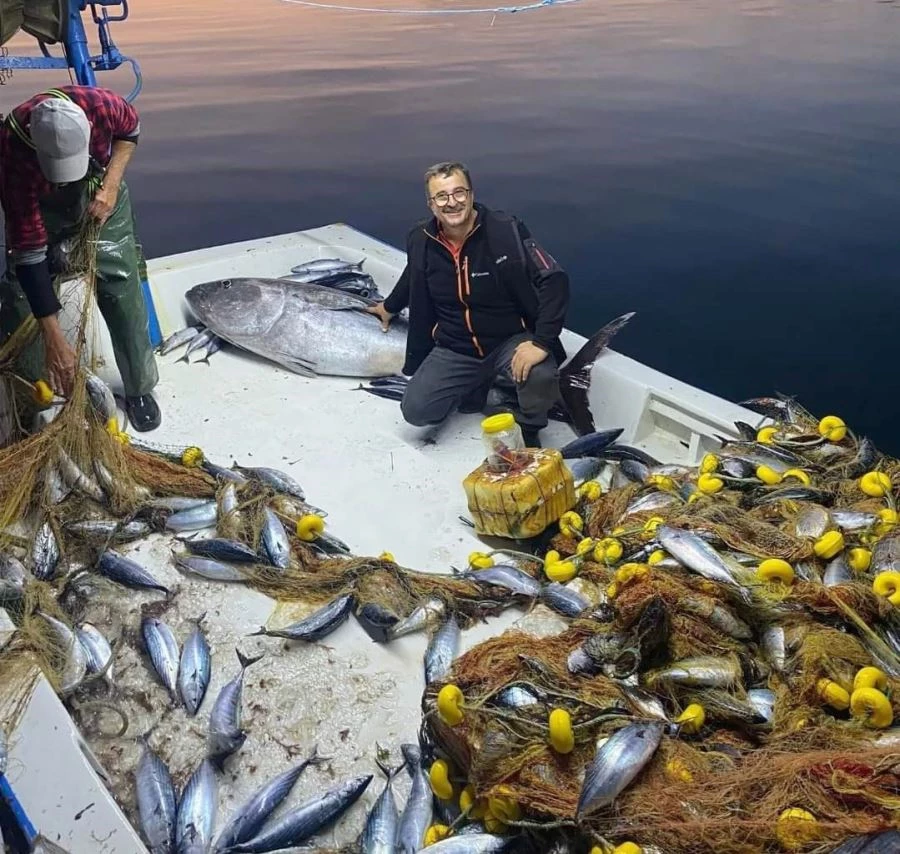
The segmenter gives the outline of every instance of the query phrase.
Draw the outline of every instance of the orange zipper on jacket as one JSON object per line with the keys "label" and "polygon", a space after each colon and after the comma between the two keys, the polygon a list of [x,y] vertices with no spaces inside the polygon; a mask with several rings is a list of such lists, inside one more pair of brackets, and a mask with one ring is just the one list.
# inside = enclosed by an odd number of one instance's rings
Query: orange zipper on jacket
{"label": "orange zipper on jacket", "polygon": [[484,357],[484,351],[474,331],[472,324],[470,307],[465,298],[471,295],[471,289],[469,275],[468,260],[467,256],[461,266],[460,261],[462,251],[469,236],[477,230],[480,224],[476,224],[457,249],[441,236],[436,237],[425,230],[426,235],[440,244],[450,251],[454,261],[457,275],[457,293],[458,299],[463,309],[465,323],[471,337],[475,349],[479,356]]}

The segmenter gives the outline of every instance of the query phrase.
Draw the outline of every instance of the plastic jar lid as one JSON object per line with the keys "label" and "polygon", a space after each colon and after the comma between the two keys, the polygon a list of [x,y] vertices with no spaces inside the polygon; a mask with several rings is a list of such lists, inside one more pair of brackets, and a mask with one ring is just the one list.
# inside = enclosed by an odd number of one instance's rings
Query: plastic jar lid
{"label": "plastic jar lid", "polygon": [[486,433],[496,433],[515,428],[516,423],[513,413],[501,413],[485,418],[481,423],[482,430]]}

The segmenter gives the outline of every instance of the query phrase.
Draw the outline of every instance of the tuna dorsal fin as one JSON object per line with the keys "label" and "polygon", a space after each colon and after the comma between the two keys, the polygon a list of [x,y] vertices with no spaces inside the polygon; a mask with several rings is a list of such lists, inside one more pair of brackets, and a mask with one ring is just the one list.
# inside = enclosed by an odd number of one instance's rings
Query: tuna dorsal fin
{"label": "tuna dorsal fin", "polygon": [[597,331],[563,367],[560,371],[560,393],[565,407],[572,420],[572,424],[578,436],[594,432],[594,420],[589,408],[588,395],[591,379],[591,370],[598,356],[615,334],[629,322],[636,312],[629,312],[615,319]]}

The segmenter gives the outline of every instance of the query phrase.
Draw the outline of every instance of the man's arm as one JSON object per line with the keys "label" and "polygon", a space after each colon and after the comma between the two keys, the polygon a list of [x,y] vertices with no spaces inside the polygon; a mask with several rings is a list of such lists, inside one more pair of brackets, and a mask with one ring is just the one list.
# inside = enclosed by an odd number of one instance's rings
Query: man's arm
{"label": "man's arm", "polygon": [[568,275],[552,256],[535,241],[524,224],[519,223],[519,231],[525,249],[526,269],[538,297],[538,310],[533,337],[534,343],[550,353],[554,342],[561,334],[564,327],[570,292]]}
{"label": "man's arm", "polygon": [[103,223],[110,216],[116,205],[118,194],[126,168],[137,146],[135,141],[123,139],[115,139],[112,144],[111,151],[111,157],[105,173],[102,185],[97,191],[88,209],[88,214]]}
{"label": "man's arm", "polygon": [[409,266],[407,264],[391,293],[385,300],[383,304],[385,308],[390,314],[395,315],[399,313],[409,305],[410,281]]}

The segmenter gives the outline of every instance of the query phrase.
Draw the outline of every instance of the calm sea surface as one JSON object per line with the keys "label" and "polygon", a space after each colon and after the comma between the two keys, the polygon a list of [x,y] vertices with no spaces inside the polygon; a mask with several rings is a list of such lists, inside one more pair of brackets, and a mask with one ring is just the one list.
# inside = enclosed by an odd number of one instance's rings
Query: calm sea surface
{"label": "calm sea surface", "polygon": [[[665,0],[588,0],[513,14],[404,14],[405,10],[463,9],[478,4],[435,0],[371,2],[393,14],[323,10],[276,0],[134,2],[130,20],[112,30],[119,47],[143,67],[142,142],[128,174],[146,253],[152,256],[343,221],[399,246],[410,223],[424,213],[420,174],[433,161],[459,158],[470,164],[480,201],[517,213],[571,274],[573,295],[569,326],[586,335],[624,310],[638,315],[615,341],[615,349],[691,383],[732,399],[781,391],[795,395],[817,414],[836,413],[892,453],[899,454],[900,384],[896,378],[900,225],[900,7],[874,0]],[[0,112],[61,77],[44,73],[20,72],[0,90]],[[131,81],[124,70],[100,78],[125,93]],[[9,47],[34,51],[19,36]]]}

